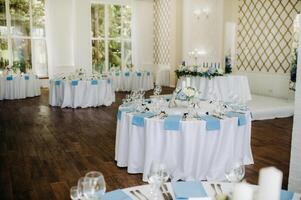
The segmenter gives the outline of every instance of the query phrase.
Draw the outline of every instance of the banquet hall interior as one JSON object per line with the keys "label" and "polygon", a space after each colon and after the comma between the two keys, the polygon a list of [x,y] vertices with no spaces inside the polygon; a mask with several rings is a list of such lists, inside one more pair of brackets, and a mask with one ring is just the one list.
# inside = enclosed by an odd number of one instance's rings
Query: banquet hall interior
{"label": "banquet hall interior", "polygon": [[0,0],[0,199],[63,199],[86,200],[90,199],[135,200],[209,199],[214,200],[301,200],[301,76],[301,58],[297,56],[300,49],[301,0]]}

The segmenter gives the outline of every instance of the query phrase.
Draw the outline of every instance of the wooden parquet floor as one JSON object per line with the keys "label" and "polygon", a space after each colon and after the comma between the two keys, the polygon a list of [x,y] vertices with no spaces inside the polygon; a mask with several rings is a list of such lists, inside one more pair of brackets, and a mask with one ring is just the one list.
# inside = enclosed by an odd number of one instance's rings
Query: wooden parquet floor
{"label": "wooden parquet floor", "polygon": [[[0,199],[69,199],[69,188],[77,183],[77,180],[87,172],[93,170],[104,172],[108,190],[133,186],[143,184],[140,174],[136,175],[129,175],[125,168],[118,168],[114,160],[116,121],[116,115],[117,109],[126,93],[116,93],[116,103],[109,107],[82,109],[61,109],[48,106],[48,90],[42,90],[42,96],[23,100],[0,101]],[[251,183],[257,183],[259,169],[266,166],[276,166],[284,172],[284,179],[283,186],[286,187],[289,167],[291,135],[293,118],[270,120],[253,122],[252,129],[252,146],[255,164],[247,167],[246,180]],[[172,88],[164,88],[163,93],[171,93]]]}

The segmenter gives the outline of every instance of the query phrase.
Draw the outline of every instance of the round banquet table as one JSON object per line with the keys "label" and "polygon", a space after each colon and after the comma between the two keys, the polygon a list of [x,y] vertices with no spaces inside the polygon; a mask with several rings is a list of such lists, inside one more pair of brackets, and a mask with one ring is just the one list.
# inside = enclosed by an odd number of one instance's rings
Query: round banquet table
{"label": "round banquet table", "polygon": [[203,77],[194,77],[190,76],[182,77],[178,80],[177,87],[180,88],[190,86],[200,91],[203,99],[209,99],[212,94],[216,96],[215,98],[225,102],[231,102],[231,96],[236,95],[238,96],[241,102],[247,102],[252,99],[248,81],[248,77],[241,75],[226,75],[222,76],[218,76],[211,79]]}
{"label": "round banquet table", "polygon": [[166,129],[164,120],[157,117],[149,118],[144,118],[143,126],[138,126],[133,123],[133,116],[136,114],[132,112],[121,112],[125,109],[120,106],[118,116],[116,137],[115,154],[115,158],[118,167],[127,167],[127,171],[132,174],[139,173],[143,173],[143,181],[147,181],[147,175],[153,162],[165,163],[172,172],[173,180],[225,180],[225,173],[228,167],[238,162],[245,165],[254,164],[253,160],[250,141],[251,141],[251,116],[250,112],[245,112],[245,125],[240,126],[237,117],[229,117],[219,120],[220,127],[217,129],[208,130],[207,121],[194,119],[185,121],[179,120],[179,130]]}
{"label": "round banquet table", "polygon": [[153,73],[147,71],[141,72],[120,71],[119,71],[115,71],[117,72],[111,72],[112,79],[113,81],[113,85],[114,91],[123,91],[142,90],[147,91],[153,89],[154,87],[154,80]]}
{"label": "round banquet table", "polygon": [[9,99],[7,100],[19,99],[23,99],[29,97],[39,96],[41,93],[39,80],[37,76],[33,74],[26,74],[22,75],[14,75],[0,76],[0,100]]}
{"label": "round banquet table", "polygon": [[58,106],[62,108],[70,107],[73,108],[82,108],[102,106],[103,105],[108,106],[112,104],[115,100],[115,93],[113,89],[111,79],[87,80],[79,80],[81,81],[76,80],[70,81],[72,80],[62,80],[50,80],[49,104],[52,106]]}
{"label": "round banquet table", "polygon": [[[136,191],[138,190],[143,194],[149,199],[151,199],[150,191],[152,186],[148,185],[140,185],[142,186],[137,186],[109,192],[105,196],[104,200],[108,200],[113,199],[109,197],[115,196],[115,200],[125,199],[130,200],[134,200],[138,199],[136,196],[131,193],[131,191]],[[219,194],[229,194],[233,191],[234,187],[234,183],[222,182],[201,182],[203,188],[205,192],[209,198],[207,199],[214,199],[216,192]],[[301,194],[295,193],[287,194],[287,191],[282,190],[283,195],[281,195],[281,200],[298,200],[301,198]],[[176,199],[172,185],[172,183],[166,183],[167,189],[168,187],[168,192],[172,195],[173,199]],[[218,189],[214,190],[212,186],[211,187],[212,184],[217,185],[218,183],[221,187],[222,192]],[[118,193],[120,194],[121,190],[128,198],[121,197],[120,199],[117,197],[119,196],[120,197],[121,195],[115,195]],[[258,190],[258,186],[256,185],[251,185],[253,190],[254,191]],[[161,196],[161,200],[164,200],[162,193]],[[140,198],[143,199],[142,195]]]}

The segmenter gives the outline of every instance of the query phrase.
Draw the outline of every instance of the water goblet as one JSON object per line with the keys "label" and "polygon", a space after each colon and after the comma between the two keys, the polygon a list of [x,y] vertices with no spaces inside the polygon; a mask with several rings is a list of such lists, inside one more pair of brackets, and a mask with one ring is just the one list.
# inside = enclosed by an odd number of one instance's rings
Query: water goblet
{"label": "water goblet", "polygon": [[225,175],[228,181],[233,183],[237,183],[243,180],[243,179],[245,175],[245,169],[244,165],[243,165],[240,163],[237,163],[229,165],[228,170],[227,168],[226,173]]}
{"label": "water goblet", "polygon": [[70,198],[73,200],[79,200],[78,189],[78,187],[76,186],[74,186],[70,188]]}
{"label": "water goblet", "polygon": [[104,177],[102,173],[101,172],[93,171],[92,172],[88,172],[84,178],[85,182],[84,188],[84,192],[85,196],[89,199],[101,199],[105,193],[106,189],[106,186]]}

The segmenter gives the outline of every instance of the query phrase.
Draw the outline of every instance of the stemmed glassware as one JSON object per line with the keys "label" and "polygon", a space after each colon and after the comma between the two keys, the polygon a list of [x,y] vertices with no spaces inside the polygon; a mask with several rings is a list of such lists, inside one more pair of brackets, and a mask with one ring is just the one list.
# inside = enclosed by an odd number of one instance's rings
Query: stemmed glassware
{"label": "stemmed glassware", "polygon": [[228,181],[232,183],[237,183],[243,180],[243,179],[245,175],[245,168],[243,164],[239,163],[237,163],[229,165],[226,171],[226,173],[225,175]]}
{"label": "stemmed glassware", "polygon": [[78,181],[78,185],[76,186],[71,187],[70,192],[70,196],[72,200],[84,200],[101,199],[105,193],[106,189],[106,186],[103,174],[101,172],[93,171],[88,173],[87,173],[85,177],[81,177]]}
{"label": "stemmed glassware", "polygon": [[152,93],[156,96],[160,95],[162,91],[162,87],[160,85],[156,85],[154,89],[154,93]]}
{"label": "stemmed glassware", "polygon": [[151,166],[151,168],[148,174],[148,181],[151,186],[151,190],[150,191],[152,199],[155,200],[160,199],[160,194],[159,189],[161,185],[168,181],[170,175],[165,164],[157,163],[153,162]]}

